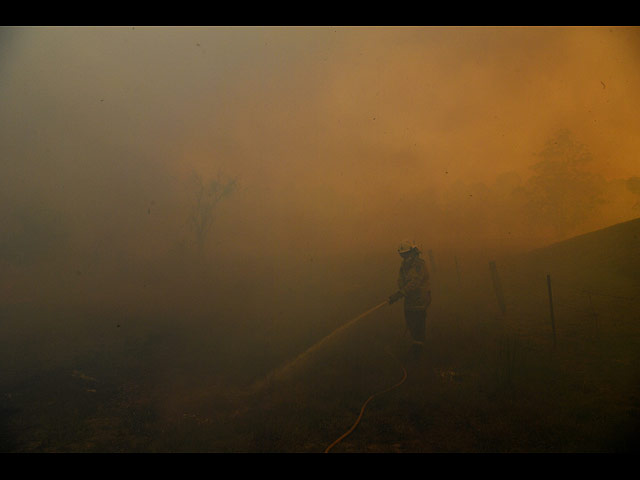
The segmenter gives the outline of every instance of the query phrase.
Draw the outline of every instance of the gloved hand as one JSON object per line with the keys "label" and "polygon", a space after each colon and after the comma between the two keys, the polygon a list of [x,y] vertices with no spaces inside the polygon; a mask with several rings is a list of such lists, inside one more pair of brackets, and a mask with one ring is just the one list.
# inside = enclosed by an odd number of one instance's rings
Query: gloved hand
{"label": "gloved hand", "polygon": [[389,304],[392,304],[399,300],[399,299],[403,297],[403,293],[401,291],[397,291],[397,292],[391,295],[388,300]]}

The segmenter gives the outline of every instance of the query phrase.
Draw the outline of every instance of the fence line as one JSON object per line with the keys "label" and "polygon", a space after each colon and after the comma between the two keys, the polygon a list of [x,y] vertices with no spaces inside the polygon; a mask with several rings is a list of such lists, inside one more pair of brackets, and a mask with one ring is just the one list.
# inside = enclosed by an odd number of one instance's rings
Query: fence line
{"label": "fence line", "polygon": [[[560,290],[569,290],[584,295],[593,295],[624,300],[631,302],[637,301],[640,297],[640,293],[632,297],[601,292],[586,288],[580,288],[570,285],[565,282],[554,277],[553,281],[554,287],[554,292]],[[501,275],[503,282],[508,282],[514,277],[521,282],[530,284],[532,281],[532,277],[519,271],[511,269],[505,269]],[[546,301],[548,297],[534,290],[527,293]],[[542,274],[540,276],[540,284],[544,286],[544,278]],[[572,307],[565,304],[564,306]]]}
{"label": "fence line", "polygon": [[[564,281],[558,281],[550,272],[546,274],[546,283],[543,275],[540,271],[527,273],[518,270],[508,265],[505,269],[492,260],[489,264],[489,270],[500,309],[505,315],[505,306],[507,311],[519,310],[518,316],[528,313],[542,314],[543,305],[548,305],[554,342],[555,347],[555,330],[554,305],[574,311],[587,319],[591,318],[597,320],[601,312],[596,311],[603,308],[612,307],[611,302],[599,303],[598,308],[594,307],[593,297],[597,296],[612,299],[617,301],[634,302],[640,298],[640,293],[634,296],[622,295],[609,292],[595,291],[591,288],[573,286]],[[576,318],[569,317],[565,322],[560,315],[560,325],[574,326],[582,325],[582,321],[576,322]],[[503,295],[500,283],[504,284],[505,289]],[[537,312],[530,311],[532,305]],[[518,301],[521,296],[526,298],[522,301]],[[538,287],[531,288],[532,285],[540,285]],[[535,305],[540,307],[539,313]],[[635,293],[636,288],[630,290]]]}

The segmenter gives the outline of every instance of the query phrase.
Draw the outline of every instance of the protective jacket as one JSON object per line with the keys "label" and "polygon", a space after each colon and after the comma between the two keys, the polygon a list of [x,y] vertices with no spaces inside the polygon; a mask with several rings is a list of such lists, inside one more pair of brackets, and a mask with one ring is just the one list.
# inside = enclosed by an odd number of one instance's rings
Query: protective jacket
{"label": "protective jacket", "polygon": [[404,298],[404,307],[405,311],[415,311],[426,310],[431,301],[429,275],[425,261],[417,255],[403,260],[399,271],[398,280],[398,287]]}

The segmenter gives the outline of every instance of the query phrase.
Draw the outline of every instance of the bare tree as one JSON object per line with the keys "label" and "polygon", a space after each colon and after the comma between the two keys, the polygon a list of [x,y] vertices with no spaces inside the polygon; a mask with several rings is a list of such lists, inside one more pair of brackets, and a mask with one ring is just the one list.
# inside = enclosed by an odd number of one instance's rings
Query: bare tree
{"label": "bare tree", "polygon": [[195,192],[195,201],[191,211],[190,224],[195,234],[198,250],[202,254],[209,234],[213,225],[215,209],[218,203],[224,198],[228,197],[237,188],[237,178],[226,179],[220,174],[215,178],[205,183],[200,175],[196,173],[194,174]]}

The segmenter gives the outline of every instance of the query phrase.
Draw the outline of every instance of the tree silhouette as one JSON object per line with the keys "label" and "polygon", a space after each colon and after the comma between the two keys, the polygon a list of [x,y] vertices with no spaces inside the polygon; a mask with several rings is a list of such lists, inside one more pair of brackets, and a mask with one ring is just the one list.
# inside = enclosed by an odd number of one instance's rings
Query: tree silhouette
{"label": "tree silhouette", "polygon": [[203,253],[205,244],[212,227],[214,219],[214,214],[216,206],[222,199],[227,197],[233,192],[237,185],[237,178],[223,179],[220,173],[217,177],[205,183],[200,175],[195,173],[193,178],[195,186],[195,201],[191,211],[190,223],[196,237],[197,246],[200,253]]}
{"label": "tree silhouette", "polygon": [[560,131],[547,142],[543,150],[536,155],[542,159],[531,167],[534,173],[525,186],[523,192],[529,214],[535,219],[553,227],[557,234],[564,235],[569,233],[592,215],[600,204],[604,203],[604,190],[606,182],[602,177],[589,172],[584,169],[593,159],[585,145],[577,142],[570,131],[565,129]]}
{"label": "tree silhouette", "polygon": [[[635,176],[627,179],[626,182],[627,189],[632,193],[640,197],[640,177]],[[640,209],[640,199],[631,207],[634,209]]]}

